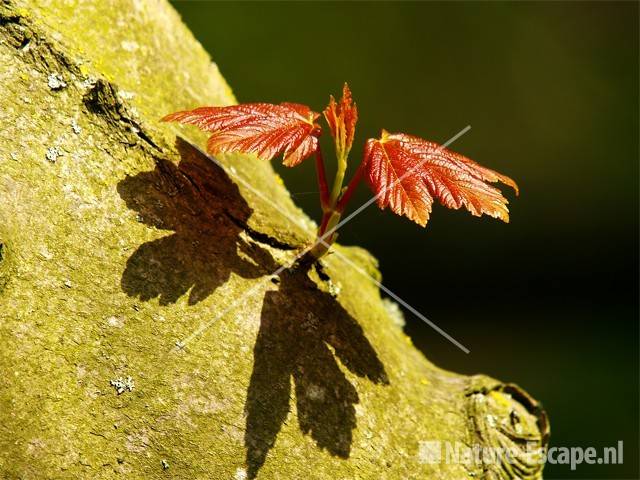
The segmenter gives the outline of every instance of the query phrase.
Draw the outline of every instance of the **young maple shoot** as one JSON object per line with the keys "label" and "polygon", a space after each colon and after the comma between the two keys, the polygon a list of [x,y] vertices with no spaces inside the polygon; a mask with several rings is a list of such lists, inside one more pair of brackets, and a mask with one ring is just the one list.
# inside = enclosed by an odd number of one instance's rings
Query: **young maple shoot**
{"label": "young maple shoot", "polygon": [[323,215],[317,234],[317,241],[310,253],[317,259],[326,254],[337,235],[335,230],[350,199],[363,178],[376,196],[377,205],[382,209],[388,207],[396,214],[407,217],[423,227],[427,225],[435,199],[448,208],[457,209],[464,207],[474,216],[488,215],[509,222],[508,202],[500,190],[488,183],[500,182],[512,187],[518,195],[518,186],[511,178],[484,167],[465,157],[435,143],[402,133],[389,133],[383,129],[380,138],[367,140],[362,160],[347,186],[343,186],[359,113],[345,82],[341,100],[337,103],[332,95],[323,113],[335,143],[336,166],[332,187],[328,185],[322,152],[318,140],[323,130],[317,122],[320,115],[304,105],[293,103],[270,104],[264,103],[251,103],[220,107],[204,107],[172,113],[161,120],[193,125],[211,133],[207,147],[211,154],[234,152],[254,154],[261,159],[270,160],[281,155],[285,166],[294,167],[310,156],[315,155],[317,176]]}

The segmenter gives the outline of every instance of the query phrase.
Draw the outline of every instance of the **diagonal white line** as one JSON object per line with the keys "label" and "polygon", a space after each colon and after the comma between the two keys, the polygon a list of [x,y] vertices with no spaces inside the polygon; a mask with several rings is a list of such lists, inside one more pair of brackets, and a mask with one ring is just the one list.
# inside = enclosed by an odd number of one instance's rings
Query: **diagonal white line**
{"label": "diagonal white line", "polygon": [[[196,338],[200,336],[212,325],[231,311],[238,307],[245,299],[258,291],[262,285],[268,283],[269,278],[279,274],[294,265],[296,261],[303,257],[307,253],[313,249],[319,242],[315,242],[315,243],[307,247],[299,253],[289,262],[282,265],[266,278],[247,290],[229,306],[214,318],[201,326],[182,341],[177,341],[175,345],[176,349],[182,349],[189,343]],[[217,161],[207,155],[207,157],[221,166]]]}
{"label": "diagonal white line", "polygon": [[[465,353],[470,354],[470,350],[418,311],[392,291],[370,275],[363,269],[339,252],[333,249],[332,253],[360,273],[368,278],[382,290],[445,338]],[[301,257],[320,243],[328,247],[325,237],[330,234],[342,224],[352,218],[373,203],[385,190],[371,199],[343,221],[337,224],[335,228],[320,238],[312,245],[297,255],[291,263],[280,267],[269,276],[277,275],[294,264]],[[240,304],[244,299],[254,293],[261,286],[261,282],[247,291],[235,302],[215,318],[201,327],[182,342],[178,342],[177,346],[181,348],[194,338],[201,335],[213,323]],[[281,209],[269,198],[237,174],[231,172],[227,173],[249,190],[267,203],[271,205],[284,216],[293,223],[304,228],[300,221]],[[224,165],[197,146],[185,140],[202,154],[225,171]],[[449,145],[468,131],[472,127],[468,126],[442,145],[437,151]],[[411,170],[387,187],[391,187],[424,163],[424,161],[415,166]]]}
{"label": "diagonal white line", "polygon": [[354,269],[363,275],[367,277],[382,290],[420,319],[453,344],[465,353],[470,353],[470,350],[442,329],[436,324],[427,318],[396,294],[370,275],[363,269],[337,250],[333,248],[332,253],[348,264]]}

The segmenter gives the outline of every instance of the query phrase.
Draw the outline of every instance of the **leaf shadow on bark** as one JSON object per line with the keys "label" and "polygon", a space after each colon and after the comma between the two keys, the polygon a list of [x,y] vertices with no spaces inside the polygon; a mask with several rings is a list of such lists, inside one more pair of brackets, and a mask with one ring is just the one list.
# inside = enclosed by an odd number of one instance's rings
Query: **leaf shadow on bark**
{"label": "leaf shadow on bark", "polygon": [[359,402],[358,394],[339,366],[336,357],[350,371],[375,383],[388,384],[388,379],[383,365],[357,322],[332,295],[320,290],[308,274],[308,266],[297,266],[280,273],[278,291],[267,291],[263,304],[259,331],[254,349],[254,365],[248,389],[245,408],[246,420],[245,442],[248,477],[255,478],[266,459],[268,452],[275,444],[276,438],[289,413],[291,392],[291,379],[293,379],[299,427],[304,434],[310,435],[319,447],[338,457],[349,458],[353,431],[356,427],[355,405]]}
{"label": "leaf shadow on bark", "polygon": [[166,160],[157,160],[155,169],[125,178],[116,188],[128,207],[137,212],[140,223],[159,229],[173,231],[173,234],[143,243],[128,259],[121,280],[121,288],[128,295],[146,301],[157,298],[162,306],[174,303],[188,292],[188,303],[192,305],[204,300],[227,281],[232,271],[245,278],[257,278],[274,271],[268,269],[275,264],[268,251],[252,243],[243,241],[239,236],[242,231],[241,226],[253,213],[236,186],[222,169],[186,142],[178,138],[176,145],[181,158],[178,166]]}
{"label": "leaf shadow on bark", "polygon": [[[335,297],[321,290],[309,274],[310,262],[301,261],[296,266],[281,272],[274,280],[278,282],[277,290],[267,292],[264,299],[259,330],[254,349],[254,363],[245,405],[246,423],[245,437],[246,461],[249,478],[254,478],[264,463],[290,411],[291,384],[293,379],[299,427],[304,434],[310,435],[319,447],[340,458],[349,458],[353,431],[356,427],[355,405],[360,401],[356,389],[348,380],[337,361],[354,374],[379,384],[388,384],[384,367],[357,321],[343,308]],[[172,304],[187,293],[191,306],[203,300],[226,282],[232,272],[246,278],[257,278],[272,274],[279,266],[268,251],[252,241],[244,241],[240,235],[252,211],[233,182],[221,168],[186,142],[178,139],[179,165],[159,159],[154,170],[127,177],[118,184],[118,192],[129,208],[136,212],[141,223],[157,229],[174,231],[169,235],[143,243],[129,258],[121,279],[121,287],[127,295],[147,301],[158,297],[160,305]]]}

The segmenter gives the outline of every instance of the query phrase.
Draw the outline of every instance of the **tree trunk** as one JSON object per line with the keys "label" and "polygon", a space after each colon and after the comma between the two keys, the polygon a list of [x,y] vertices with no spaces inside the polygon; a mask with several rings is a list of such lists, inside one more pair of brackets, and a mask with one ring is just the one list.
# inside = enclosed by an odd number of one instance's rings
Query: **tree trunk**
{"label": "tree trunk", "polygon": [[[123,473],[129,478],[387,478],[391,479],[540,478],[542,467],[526,449],[546,445],[548,428],[545,415],[537,403],[517,387],[482,376],[462,376],[433,367],[409,342],[394,304],[382,300],[375,283],[334,256],[328,256],[323,266],[289,268],[272,275],[314,239],[314,225],[295,205],[269,163],[232,155],[221,157],[222,169],[192,146],[205,138],[193,129],[177,131],[157,120],[169,112],[192,107],[233,103],[233,95],[211,60],[168,4],[161,0],[49,1],[36,5],[12,0],[0,4],[0,428],[0,478],[110,478]],[[466,446],[514,448],[513,462],[433,461],[430,441],[451,442],[452,448]],[[376,262],[365,250],[335,246],[344,255],[377,279]],[[246,187],[244,181],[267,194],[273,205]]]}

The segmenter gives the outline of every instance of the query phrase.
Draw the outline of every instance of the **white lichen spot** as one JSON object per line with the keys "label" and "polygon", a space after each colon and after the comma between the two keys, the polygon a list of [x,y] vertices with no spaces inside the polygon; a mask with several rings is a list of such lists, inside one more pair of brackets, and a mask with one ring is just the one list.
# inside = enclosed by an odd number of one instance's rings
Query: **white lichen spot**
{"label": "white lichen spot", "polygon": [[121,48],[126,51],[129,52],[134,52],[138,50],[139,46],[137,43],[138,42],[125,40],[121,42]]}
{"label": "white lichen spot", "polygon": [[52,253],[48,251],[47,247],[45,246],[44,246],[40,249],[39,253],[42,258],[46,260],[50,260],[54,257]]}
{"label": "white lichen spot", "polygon": [[488,425],[493,428],[495,428],[496,424],[496,419],[494,415],[488,414],[486,416],[486,420]]}
{"label": "white lichen spot", "polygon": [[130,100],[134,98],[135,97],[135,93],[122,90],[119,90],[117,93],[118,97],[119,97],[124,100]]}
{"label": "white lichen spot", "polygon": [[47,160],[52,163],[54,163],[57,161],[58,157],[63,156],[63,152],[61,151],[59,147],[53,146],[55,147],[49,147],[47,150],[45,155]]}
{"label": "white lichen spot", "polygon": [[319,386],[311,383],[307,389],[307,397],[311,400],[316,401],[320,401],[324,400],[325,394],[325,392],[323,388]]}
{"label": "white lichen spot", "polygon": [[82,129],[78,124],[76,120],[77,119],[73,119],[71,123],[71,127],[73,132],[78,135],[79,134],[82,132]]}
{"label": "white lichen spot", "polygon": [[118,328],[122,328],[124,325],[124,318],[119,316],[118,317],[114,316],[112,316],[107,319],[107,324],[111,327]]}
{"label": "white lichen spot", "polygon": [[486,397],[481,393],[475,393],[477,394],[473,394],[472,397],[477,403],[481,404],[485,402],[486,402]]}
{"label": "white lichen spot", "polygon": [[14,161],[18,161],[18,157],[16,153],[15,152],[11,152],[10,154],[10,158]]}
{"label": "white lichen spot", "polygon": [[246,480],[247,478],[247,471],[243,468],[238,468],[235,473],[234,478],[236,480]]}
{"label": "white lichen spot", "polygon": [[329,285],[328,283],[329,290],[329,294],[334,297],[336,297],[340,294],[342,287],[340,283],[341,282],[335,282],[331,280],[329,280]]}
{"label": "white lichen spot", "polygon": [[64,286],[67,288],[72,288],[72,282],[68,279],[67,278],[64,282]]}
{"label": "white lichen spot", "polygon": [[93,76],[89,75],[87,78],[80,83],[80,87],[84,89],[92,89],[97,82],[97,79]]}
{"label": "white lichen spot", "polygon": [[59,90],[67,87],[67,84],[63,79],[59,73],[52,73],[48,76],[47,83],[48,85],[51,90]]}
{"label": "white lichen spot", "polygon": [[167,470],[169,468],[169,464],[167,460],[163,459],[162,458],[161,463],[163,470]]}
{"label": "white lichen spot", "polygon": [[125,380],[121,377],[114,379],[110,381],[110,385],[115,388],[118,395],[122,394],[126,391],[133,392],[134,384],[133,378],[129,376]]}
{"label": "white lichen spot", "polygon": [[382,300],[383,305],[393,324],[403,329],[405,325],[405,318],[403,313],[398,304],[390,299],[385,297]]}

